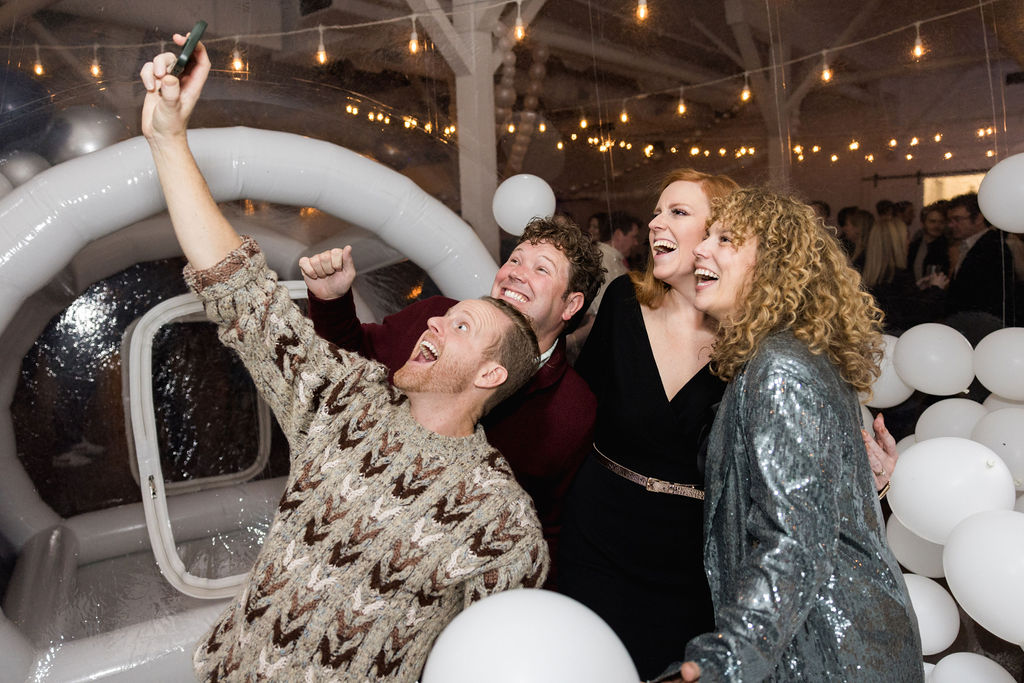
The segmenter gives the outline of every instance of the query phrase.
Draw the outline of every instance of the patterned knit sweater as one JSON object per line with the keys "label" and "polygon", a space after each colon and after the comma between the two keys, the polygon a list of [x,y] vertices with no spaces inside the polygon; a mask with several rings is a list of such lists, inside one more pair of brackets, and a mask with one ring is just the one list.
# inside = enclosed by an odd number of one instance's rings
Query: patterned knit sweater
{"label": "patterned knit sweater", "polygon": [[433,641],[444,626],[471,601],[508,588],[540,586],[549,567],[547,550],[533,506],[500,454],[487,443],[481,427],[464,439],[442,436],[424,428],[411,417],[406,397],[387,382],[387,369],[321,340],[278,282],[255,243],[246,237],[243,245],[215,267],[199,272],[186,267],[186,281],[203,298],[208,317],[219,325],[220,340],[240,355],[264,398],[272,408],[289,441],[292,461],[285,492],[261,551],[238,596],[198,645],[193,661],[200,680],[413,681],[418,677]]}

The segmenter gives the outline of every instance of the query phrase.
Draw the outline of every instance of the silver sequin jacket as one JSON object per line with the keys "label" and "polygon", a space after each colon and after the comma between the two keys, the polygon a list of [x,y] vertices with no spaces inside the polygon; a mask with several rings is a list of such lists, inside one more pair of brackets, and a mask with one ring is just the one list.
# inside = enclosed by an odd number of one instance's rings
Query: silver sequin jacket
{"label": "silver sequin jacket", "polygon": [[706,473],[705,532],[705,564],[714,600],[717,632],[693,638],[685,653],[702,667],[702,683],[714,681],[923,681],[920,638],[901,571],[886,542],[883,519],[860,432],[861,415],[856,394],[825,355],[815,355],[788,331],[771,334],[726,390],[710,436]]}

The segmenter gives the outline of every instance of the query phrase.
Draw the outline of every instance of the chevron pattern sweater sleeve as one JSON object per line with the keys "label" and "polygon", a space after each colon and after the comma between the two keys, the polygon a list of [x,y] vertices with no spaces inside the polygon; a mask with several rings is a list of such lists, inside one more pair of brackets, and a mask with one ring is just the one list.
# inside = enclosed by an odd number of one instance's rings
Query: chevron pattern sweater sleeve
{"label": "chevron pattern sweater sleeve", "polygon": [[444,437],[422,427],[410,415],[406,397],[389,385],[382,367],[316,339],[311,327],[277,283],[254,243],[249,240],[214,269],[185,275],[220,328],[221,340],[239,352],[264,398],[273,406],[292,445],[292,465],[284,493],[260,553],[239,594],[198,645],[193,660],[200,680],[415,681],[437,634],[468,602],[507,588],[540,586],[550,561],[532,502],[515,480],[504,458],[488,444],[481,428],[467,438]]}

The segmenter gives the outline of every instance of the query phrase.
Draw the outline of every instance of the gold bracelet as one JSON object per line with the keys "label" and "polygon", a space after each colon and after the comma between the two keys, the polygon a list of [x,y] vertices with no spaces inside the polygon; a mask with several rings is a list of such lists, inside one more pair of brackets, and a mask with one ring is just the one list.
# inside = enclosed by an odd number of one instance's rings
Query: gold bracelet
{"label": "gold bracelet", "polygon": [[889,490],[890,482],[887,482],[883,488],[878,492],[878,496],[879,500],[884,499]]}

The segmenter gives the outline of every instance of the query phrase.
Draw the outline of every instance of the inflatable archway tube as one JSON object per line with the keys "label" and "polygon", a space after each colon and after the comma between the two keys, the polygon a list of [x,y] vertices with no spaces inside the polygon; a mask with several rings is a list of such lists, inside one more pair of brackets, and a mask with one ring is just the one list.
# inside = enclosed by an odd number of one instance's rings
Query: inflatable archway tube
{"label": "inflatable archway tube", "polygon": [[[455,298],[475,297],[488,292],[497,266],[470,226],[404,176],[372,160],[326,142],[285,133],[239,127],[189,131],[190,146],[217,202],[246,198],[315,208],[367,229],[423,267],[443,292]],[[88,243],[166,209],[147,143],[140,136],[50,168],[0,199],[0,330],[7,327],[26,298],[49,282]],[[9,410],[0,410],[0,531],[17,548],[34,534],[61,521],[39,498],[17,459]]]}

